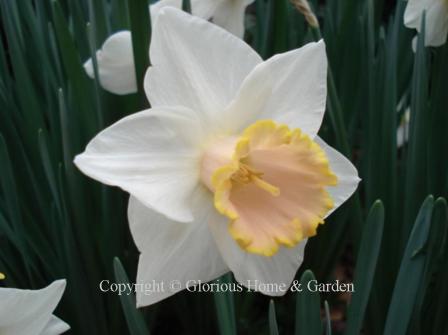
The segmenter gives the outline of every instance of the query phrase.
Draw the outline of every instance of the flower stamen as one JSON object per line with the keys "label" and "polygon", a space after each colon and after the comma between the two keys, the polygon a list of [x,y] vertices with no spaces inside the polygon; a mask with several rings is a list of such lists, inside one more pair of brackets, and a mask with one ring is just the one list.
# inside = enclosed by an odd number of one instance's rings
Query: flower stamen
{"label": "flower stamen", "polygon": [[290,129],[284,125],[279,125],[270,120],[259,120],[244,130],[240,136],[223,139],[209,146],[202,160],[201,177],[204,183],[214,194],[215,209],[221,214],[229,218],[229,233],[243,250],[265,256],[272,256],[278,252],[280,246],[293,247],[303,240],[316,234],[318,226],[324,223],[324,218],[334,206],[333,200],[326,188],[338,184],[337,176],[331,171],[327,155],[317,143],[299,129]]}
{"label": "flower stamen", "polygon": [[232,175],[231,180],[241,185],[246,185],[252,182],[258,187],[274,196],[280,196],[280,189],[277,187],[265,181],[262,177],[263,173],[258,171],[243,163],[240,163],[239,169]]}

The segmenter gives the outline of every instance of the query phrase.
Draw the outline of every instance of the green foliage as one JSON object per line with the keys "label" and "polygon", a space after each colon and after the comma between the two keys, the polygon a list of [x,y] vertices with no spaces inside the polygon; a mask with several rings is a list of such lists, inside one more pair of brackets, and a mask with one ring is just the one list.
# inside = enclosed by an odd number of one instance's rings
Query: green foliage
{"label": "green foliage", "polygon": [[[218,323],[218,327],[221,335],[232,335],[237,334],[236,326],[234,301],[233,292],[215,292],[214,297],[217,314]],[[230,274],[226,274],[220,278],[220,282],[226,284],[233,282]]]}
{"label": "green foliage", "polygon": [[186,12],[191,14],[191,1],[189,0],[182,0],[182,10]]}
{"label": "green foliage", "polygon": [[376,201],[369,212],[362,236],[356,267],[355,266],[354,285],[356,291],[352,296],[351,302],[348,310],[346,335],[359,334],[361,330],[364,317],[374,278],[375,271],[382,240],[383,229],[384,225],[384,208],[381,201]]}
{"label": "green foliage", "polygon": [[150,63],[148,56],[148,53],[151,36],[151,19],[148,8],[148,0],[137,0],[133,1],[129,1],[129,10],[134,56],[136,76],[137,80],[139,93],[142,103],[142,108],[145,103],[144,97],[143,80],[145,72]]}
{"label": "green foliage", "polygon": [[269,304],[269,327],[270,331],[269,334],[272,335],[279,335],[279,332],[276,318],[275,309],[275,305],[273,300],[271,300]]}
{"label": "green foliage", "polygon": [[424,273],[425,259],[427,253],[424,249],[428,239],[434,200],[430,195],[423,204],[413,228],[411,235],[407,244],[395,285],[388,313],[384,334],[402,334],[406,332],[416,301]]}
{"label": "green foliage", "polygon": [[306,270],[303,274],[300,280],[302,291],[297,292],[296,305],[295,330],[295,335],[305,334],[314,335],[322,334],[322,323],[320,317],[320,300],[319,293],[308,290],[308,282],[315,280],[314,274],[310,270]]}
{"label": "green foliage", "polygon": [[[136,304],[136,300],[131,290],[128,286],[124,292],[120,295],[120,299],[122,306],[126,319],[130,334],[135,335],[148,335],[149,333],[147,328],[143,317],[139,311],[135,309]],[[129,284],[130,282],[124,269],[123,266],[118,258],[114,258],[114,266],[115,278],[117,283],[125,284]]]}
{"label": "green foliage", "polygon": [[[313,292],[290,293],[272,302],[256,293],[218,293],[200,296],[192,293],[182,293],[150,308],[137,311],[133,295],[119,296],[100,292],[98,285],[104,279],[126,283],[134,281],[138,255],[128,230],[126,215],[127,198],[121,191],[103,186],[81,175],[71,162],[95,133],[124,116],[148,107],[142,86],[144,73],[150,62],[148,55],[151,32],[151,21],[146,0],[64,0],[20,1],[0,0],[1,31],[0,48],[0,271],[8,276],[1,284],[10,287],[41,288],[57,278],[68,278],[67,291],[56,313],[71,325],[73,334],[143,334],[152,333],[291,334],[340,334],[342,330],[332,327],[330,315],[334,306],[334,297]],[[310,1],[321,23],[321,31],[309,28],[303,18],[287,0],[257,0],[248,11],[246,40],[264,57],[296,48],[321,37],[326,41],[329,65],[327,114],[319,135],[350,159],[358,168],[362,182],[353,198],[330,216],[307,245],[305,261],[295,279],[304,284],[315,278],[320,282],[330,282],[344,249],[350,245],[356,258],[354,281],[355,290],[347,307],[346,334],[409,334],[444,334],[448,332],[445,313],[448,309],[448,212],[447,208],[448,172],[447,148],[448,102],[446,83],[448,76],[448,45],[436,48],[424,48],[424,33],[419,36],[415,55],[411,47],[414,31],[403,26],[404,1],[344,0]],[[91,56],[97,73],[95,52],[110,34],[123,29],[131,29],[139,91],[136,95],[115,96],[103,90],[99,82],[88,78],[82,63]],[[397,147],[396,130],[408,108],[410,112],[409,140],[401,147]],[[183,1],[183,9],[191,12],[191,1]],[[233,282],[228,274],[220,282]]]}

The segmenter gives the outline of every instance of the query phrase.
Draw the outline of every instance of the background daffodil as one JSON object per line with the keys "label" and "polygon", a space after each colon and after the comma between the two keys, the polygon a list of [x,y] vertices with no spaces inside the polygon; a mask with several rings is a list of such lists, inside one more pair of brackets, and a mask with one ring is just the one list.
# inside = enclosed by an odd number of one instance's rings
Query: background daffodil
{"label": "background daffodil", "polygon": [[[247,44],[228,32],[202,19],[188,15],[176,9],[166,8],[161,11],[154,26],[150,54],[152,65],[145,76],[145,89],[152,108],[125,118],[98,134],[75,160],[75,164],[86,174],[106,184],[119,186],[131,194],[128,212],[132,234],[141,253],[137,278],[137,282],[180,280],[182,285],[177,290],[146,294],[137,291],[137,305],[142,306],[154,303],[185,287],[189,280],[209,281],[231,270],[239,282],[245,286],[251,279],[264,283],[290,284],[303,259],[303,251],[307,238],[314,235],[318,224],[353,193],[359,181],[356,170],[346,158],[326,144],[317,135],[324,114],[326,99],[327,60],[324,41],[309,44],[299,49],[275,56],[264,62]],[[268,295],[283,295],[284,291],[263,291]]]}
{"label": "background daffodil", "polygon": [[[426,46],[440,46],[446,42],[448,31],[448,0],[408,0],[407,6],[404,15],[404,23],[407,27],[416,29],[420,33],[421,28],[423,13],[426,12],[425,43]],[[414,42],[414,50],[415,48],[416,42]]]}
{"label": "background daffodil", "polygon": [[5,335],[56,335],[61,334],[70,329],[70,326],[63,321],[52,314],[63,294],[66,286],[66,280],[57,280],[45,288],[38,290],[26,290],[10,288],[0,288],[0,334]]}
{"label": "background daffodil", "polygon": [[[133,93],[137,92],[137,86],[134,63],[131,33],[128,31],[120,31],[107,38],[101,49],[97,51],[96,55],[101,86],[106,90],[112,93],[121,95]],[[193,0],[191,3],[193,15],[206,19],[212,19],[214,23],[220,26],[239,37],[243,39],[244,33],[244,16],[246,7],[255,0]],[[182,0],[161,0],[150,6],[150,12],[152,23],[156,20],[158,14],[161,9],[167,7],[182,8]],[[91,57],[84,64],[85,71],[91,78],[95,77],[94,69]]]}

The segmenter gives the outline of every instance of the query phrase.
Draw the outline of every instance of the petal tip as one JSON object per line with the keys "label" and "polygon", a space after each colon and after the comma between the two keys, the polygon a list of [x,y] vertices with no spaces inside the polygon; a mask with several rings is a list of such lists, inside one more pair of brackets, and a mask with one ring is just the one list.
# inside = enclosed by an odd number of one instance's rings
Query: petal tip
{"label": "petal tip", "polygon": [[92,79],[94,79],[94,72],[92,60],[90,57],[83,65],[85,71],[88,76]]}
{"label": "petal tip", "polygon": [[82,168],[83,162],[82,164],[83,158],[82,158],[84,154],[85,153],[81,153],[81,154],[76,155],[74,159],[73,160],[73,164],[81,171],[83,171],[83,166]]}
{"label": "petal tip", "polygon": [[326,45],[325,41],[322,37],[320,40],[316,42],[317,45],[321,47],[323,46],[324,48]]}
{"label": "petal tip", "polygon": [[49,286],[56,288],[54,289],[62,292],[66,290],[65,289],[67,284],[66,279],[60,279],[53,281]]}
{"label": "petal tip", "polygon": [[57,283],[57,285],[64,288],[65,290],[67,283],[66,279],[59,279],[54,282]]}
{"label": "petal tip", "polygon": [[146,304],[145,304],[140,300],[142,300],[141,297],[141,293],[137,292],[136,295],[136,308],[142,308],[146,306]]}
{"label": "petal tip", "polygon": [[163,18],[168,16],[183,15],[187,15],[186,13],[179,9],[175,7],[170,6],[166,6],[161,8],[158,14],[158,19]]}

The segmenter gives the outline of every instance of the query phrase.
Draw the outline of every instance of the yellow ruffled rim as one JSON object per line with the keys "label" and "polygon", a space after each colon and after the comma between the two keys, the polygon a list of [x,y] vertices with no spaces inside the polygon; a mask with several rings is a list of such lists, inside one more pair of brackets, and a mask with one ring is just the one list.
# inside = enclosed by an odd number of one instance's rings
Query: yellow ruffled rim
{"label": "yellow ruffled rim", "polygon": [[[316,235],[318,226],[324,223],[324,217],[334,206],[333,200],[325,188],[327,186],[334,186],[338,184],[338,177],[331,171],[328,158],[323,149],[307,135],[299,129],[290,130],[286,125],[277,125],[273,120],[259,120],[244,130],[242,134],[238,139],[235,146],[235,150],[230,163],[215,170],[211,177],[211,181],[214,188],[214,205],[218,212],[226,216],[230,219],[229,226],[229,232],[241,248],[248,252],[266,256],[274,256],[278,251],[280,245],[291,248],[295,246],[301,241],[306,238]],[[271,134],[272,143],[267,143],[275,146],[283,144],[296,145],[294,144],[306,145],[308,150],[312,151],[316,160],[315,164],[319,169],[319,174],[326,180],[321,186],[322,197],[324,204],[324,208],[321,212],[314,214],[317,215],[305,232],[299,218],[294,218],[289,224],[294,229],[294,234],[287,237],[275,238],[277,244],[269,248],[258,248],[251,246],[252,238],[243,234],[234,227],[234,223],[239,217],[237,213],[232,209],[229,200],[230,193],[233,187],[232,176],[239,171],[242,164],[241,160],[249,155],[251,148],[251,144],[258,140],[262,140],[265,134]]]}

